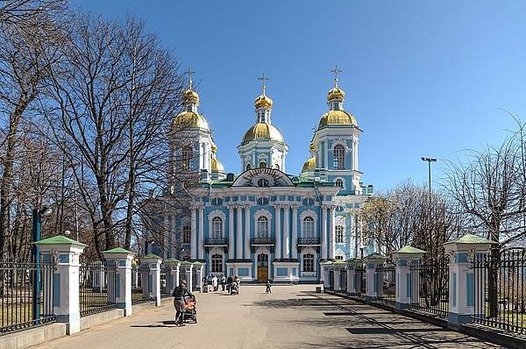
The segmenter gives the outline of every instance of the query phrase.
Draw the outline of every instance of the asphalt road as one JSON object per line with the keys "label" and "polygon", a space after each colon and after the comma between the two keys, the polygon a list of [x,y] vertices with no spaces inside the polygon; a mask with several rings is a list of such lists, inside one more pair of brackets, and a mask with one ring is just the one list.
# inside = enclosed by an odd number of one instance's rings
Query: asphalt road
{"label": "asphalt road", "polygon": [[132,316],[101,325],[72,336],[62,338],[33,348],[57,349],[152,348],[211,348],[215,349],[228,348],[288,348],[475,348],[497,348],[498,346],[464,335],[370,306],[327,294],[315,294],[315,285],[285,286],[273,286],[273,294],[265,294],[265,286],[242,286],[240,296],[230,296],[225,293],[197,294],[199,324],[188,324],[184,327],[175,327],[173,320],[174,310],[170,302],[158,308],[143,309]]}

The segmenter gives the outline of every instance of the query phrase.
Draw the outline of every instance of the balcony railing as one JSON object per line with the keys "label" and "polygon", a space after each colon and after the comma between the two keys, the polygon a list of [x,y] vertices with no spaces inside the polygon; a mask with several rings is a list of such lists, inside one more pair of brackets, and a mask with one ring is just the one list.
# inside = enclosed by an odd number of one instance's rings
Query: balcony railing
{"label": "balcony railing", "polygon": [[251,246],[252,245],[274,245],[274,238],[270,237],[254,237],[250,239]]}
{"label": "balcony railing", "polygon": [[298,245],[301,246],[301,245],[306,246],[320,245],[320,238],[318,237],[301,237],[299,238],[298,239]]}
{"label": "balcony railing", "polygon": [[227,246],[228,244],[228,239],[226,238],[208,238],[206,239],[205,240],[205,246]]}

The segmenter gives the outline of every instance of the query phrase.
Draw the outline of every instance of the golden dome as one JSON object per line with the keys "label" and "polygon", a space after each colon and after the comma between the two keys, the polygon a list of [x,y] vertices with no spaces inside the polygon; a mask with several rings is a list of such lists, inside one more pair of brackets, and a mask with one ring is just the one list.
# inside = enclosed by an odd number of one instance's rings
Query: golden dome
{"label": "golden dome", "polygon": [[279,142],[284,143],[283,137],[278,129],[272,125],[267,123],[257,123],[251,127],[245,134],[243,138],[242,144],[246,144],[253,140],[259,141],[274,140]]}
{"label": "golden dome", "polygon": [[189,111],[184,111],[176,116],[172,124],[173,127],[178,129],[193,128],[198,128],[202,129],[209,130],[208,123],[204,117],[196,113]]}
{"label": "golden dome", "polygon": [[213,156],[211,160],[211,168],[212,172],[224,172],[224,168],[220,161],[214,156]]}
{"label": "golden dome", "polygon": [[335,86],[335,87],[328,91],[327,100],[330,101],[337,99],[339,100],[343,100],[345,96],[345,92],[341,89],[340,88]]}
{"label": "golden dome", "polygon": [[199,102],[199,96],[196,91],[195,91],[191,88],[187,88],[183,93],[183,101],[186,103],[191,103],[198,104]]}
{"label": "golden dome", "polygon": [[304,164],[301,172],[314,172],[316,165],[316,157],[314,156],[306,160]]}
{"label": "golden dome", "polygon": [[357,127],[358,125],[356,120],[354,116],[342,110],[331,110],[324,114],[323,114],[319,122],[319,128],[321,128],[330,125],[351,125]]}
{"label": "golden dome", "polygon": [[262,107],[268,109],[269,109],[272,107],[273,103],[272,99],[267,96],[263,93],[263,94],[257,97],[254,102],[255,104],[255,108],[258,109]]}

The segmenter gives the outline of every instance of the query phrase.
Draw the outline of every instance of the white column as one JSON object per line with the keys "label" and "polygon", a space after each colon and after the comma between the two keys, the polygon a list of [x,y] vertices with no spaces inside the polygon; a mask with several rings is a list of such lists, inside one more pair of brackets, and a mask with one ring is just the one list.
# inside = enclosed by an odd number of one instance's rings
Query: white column
{"label": "white column", "polygon": [[[114,279],[115,283],[114,287],[115,297],[115,301],[118,308],[124,309],[124,315],[128,316],[132,315],[132,268],[131,264],[134,257],[135,253],[118,248],[116,248],[111,250],[102,252],[107,262],[115,261],[116,267],[116,274]],[[113,278],[109,278],[110,281]]]}
{"label": "white column", "polygon": [[243,251],[242,236],[243,238],[242,229],[242,207],[238,205],[239,206],[236,206],[237,221],[236,238],[236,259],[242,259]]}
{"label": "white column", "polygon": [[325,143],[324,141],[324,150],[323,148],[324,154],[324,168],[327,169],[329,168],[328,162],[329,154],[328,147],[329,149],[328,142],[327,140]]}
{"label": "white column", "polygon": [[245,237],[244,241],[245,241],[244,255],[244,259],[250,260],[250,211],[250,207],[251,206],[247,205],[244,207],[245,219]]}
{"label": "white column", "polygon": [[191,209],[191,238],[190,236],[191,244],[191,258],[192,260],[197,259],[197,240],[196,219],[196,207],[192,206]]}
{"label": "white column", "polygon": [[281,247],[281,241],[282,237],[281,230],[281,207],[280,205],[276,205],[274,206],[275,210],[275,259],[280,259],[282,258]]}
{"label": "white column", "polygon": [[199,170],[204,168],[204,164],[203,149],[203,145],[200,141],[198,146],[199,158]]}
{"label": "white column", "polygon": [[321,237],[321,249],[322,259],[325,260],[327,259],[327,210],[325,206],[321,206],[322,214],[321,223],[322,227],[321,232],[322,236]]}
{"label": "white column", "polygon": [[235,259],[234,258],[234,207],[232,206],[228,206],[229,214],[229,228],[228,239],[229,237],[228,246],[228,258],[231,260]]}
{"label": "white column", "polygon": [[204,209],[201,205],[201,207],[199,207],[199,238],[197,247],[198,253],[198,259],[204,259]]}
{"label": "white column", "polygon": [[330,213],[329,220],[329,259],[334,259],[335,255],[335,208],[336,207],[332,206],[329,209],[329,215]]}
{"label": "white column", "polygon": [[290,206],[286,205],[283,212],[284,216],[283,233],[283,258],[286,259],[290,259],[290,235],[289,222]]}
{"label": "white column", "polygon": [[292,259],[297,259],[298,257],[297,236],[298,236],[298,206],[293,204],[292,209]]}

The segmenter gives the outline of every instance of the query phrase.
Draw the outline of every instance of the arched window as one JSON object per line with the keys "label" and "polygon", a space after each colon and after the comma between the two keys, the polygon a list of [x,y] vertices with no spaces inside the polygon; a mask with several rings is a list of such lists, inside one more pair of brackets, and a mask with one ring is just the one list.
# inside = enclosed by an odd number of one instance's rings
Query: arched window
{"label": "arched window", "polygon": [[246,170],[250,170],[251,169],[251,165],[249,164],[246,165]]}
{"label": "arched window", "polygon": [[337,187],[343,188],[344,187],[343,182],[341,179],[337,179],[335,183]]}
{"label": "arched window", "polygon": [[182,161],[181,166],[183,170],[189,170],[190,168],[190,164],[193,154],[193,152],[192,147],[188,146],[184,146],[182,150]]}
{"label": "arched window", "polygon": [[275,164],[275,168],[278,170],[280,170],[280,168],[279,164]]}
{"label": "arched window", "polygon": [[183,231],[182,242],[185,243],[190,243],[191,241],[191,227],[189,226],[183,226]]}
{"label": "arched window", "polygon": [[219,254],[215,254],[211,256],[211,272],[223,272],[223,256]]}
{"label": "arched window", "polygon": [[223,232],[222,219],[219,217],[214,217],[212,220],[212,229],[211,234],[212,232],[212,238],[222,238]]}
{"label": "arched window", "polygon": [[303,221],[303,237],[314,237],[314,221],[312,217],[305,217]]}
{"label": "arched window", "polygon": [[345,163],[344,158],[345,160],[345,150],[343,146],[338,144],[334,147],[333,152],[333,168],[341,170],[344,169]]}
{"label": "arched window", "polygon": [[259,163],[259,167],[262,168],[263,168],[267,167],[266,162],[262,161]]}
{"label": "arched window", "polygon": [[257,221],[257,236],[260,237],[268,237],[268,219],[265,217],[259,217]]}
{"label": "arched window", "polygon": [[336,243],[343,243],[344,241],[344,227],[340,225],[339,225],[335,227],[336,239]]}
{"label": "arched window", "polygon": [[304,254],[303,257],[303,272],[314,272],[314,255],[312,254]]}

